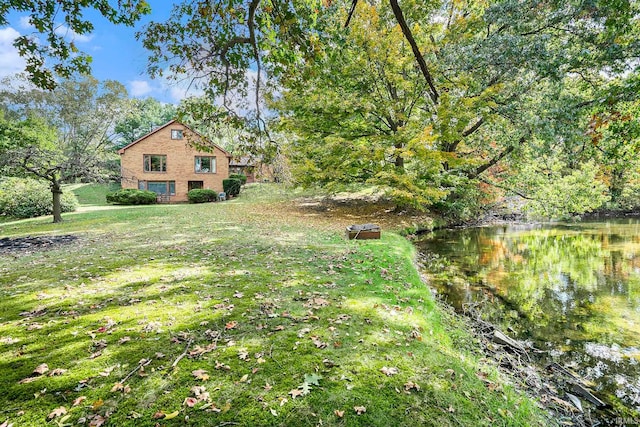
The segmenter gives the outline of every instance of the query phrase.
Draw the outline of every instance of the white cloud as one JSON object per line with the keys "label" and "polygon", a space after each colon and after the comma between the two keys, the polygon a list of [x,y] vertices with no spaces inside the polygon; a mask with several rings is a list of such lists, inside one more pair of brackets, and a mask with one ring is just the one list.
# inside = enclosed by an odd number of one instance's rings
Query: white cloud
{"label": "white cloud", "polygon": [[19,54],[17,50],[13,45],[15,39],[20,36],[19,32],[9,26],[8,28],[0,29],[0,78],[15,74],[24,70],[25,66],[25,61]]}
{"label": "white cloud", "polygon": [[20,26],[21,28],[26,29],[33,29],[34,27],[31,22],[29,16],[21,16],[19,20]]}
{"label": "white cloud", "polygon": [[130,94],[134,97],[140,97],[148,94],[154,91],[154,89],[148,81],[142,80],[135,80],[129,82],[129,86]]}
{"label": "white cloud", "polygon": [[54,31],[56,35],[69,39],[73,41],[84,43],[91,41],[93,37],[93,34],[79,34],[74,31],[68,27],[63,25],[59,25]]}

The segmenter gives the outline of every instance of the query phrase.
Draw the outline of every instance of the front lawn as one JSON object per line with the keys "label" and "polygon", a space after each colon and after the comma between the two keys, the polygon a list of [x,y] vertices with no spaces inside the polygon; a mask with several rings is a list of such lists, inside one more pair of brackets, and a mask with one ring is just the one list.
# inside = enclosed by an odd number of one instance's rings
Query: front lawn
{"label": "front lawn", "polygon": [[468,351],[474,344],[453,318],[437,307],[413,265],[414,249],[402,236],[384,231],[382,240],[349,242],[342,236],[348,219],[297,209],[289,194],[276,185],[249,186],[238,199],[229,202],[195,205],[158,205],[67,214],[63,224],[52,224],[46,219],[0,224],[0,237],[70,234],[78,239],[42,250],[36,248],[0,251],[0,421],[17,426],[72,425],[153,426],[289,425],[294,426],[339,425],[358,426],[427,425],[440,426],[549,425],[549,421],[533,402],[507,386],[494,370]]}

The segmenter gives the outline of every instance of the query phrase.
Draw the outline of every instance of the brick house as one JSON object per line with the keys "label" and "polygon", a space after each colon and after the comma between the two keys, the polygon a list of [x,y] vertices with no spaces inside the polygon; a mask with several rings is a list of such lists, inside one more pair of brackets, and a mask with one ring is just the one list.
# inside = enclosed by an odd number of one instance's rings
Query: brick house
{"label": "brick house", "polygon": [[[228,178],[231,155],[223,149],[188,127],[176,121],[172,120],[119,150],[121,161],[122,188],[134,188],[153,191],[157,193],[161,201],[182,202],[188,201],[187,192],[197,188],[212,189],[218,192],[223,191],[222,180]],[[206,150],[193,148],[192,141],[197,141],[210,148]]]}

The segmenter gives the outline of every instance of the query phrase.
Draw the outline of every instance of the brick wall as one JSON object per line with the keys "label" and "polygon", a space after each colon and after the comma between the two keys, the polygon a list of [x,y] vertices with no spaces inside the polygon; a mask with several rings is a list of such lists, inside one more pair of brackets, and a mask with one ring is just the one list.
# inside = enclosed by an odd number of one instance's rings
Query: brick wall
{"label": "brick wall", "polygon": [[[186,127],[178,123],[173,123],[150,134],[129,147],[121,151],[122,188],[138,188],[139,181],[175,181],[175,195],[171,195],[170,201],[180,202],[187,201],[188,181],[202,181],[204,189],[212,189],[218,192],[223,191],[222,180],[228,178],[229,172],[229,161],[225,152],[216,147],[212,152],[198,151],[191,147],[188,142],[193,135]],[[166,172],[144,172],[144,154],[155,155],[166,155]],[[195,160],[195,156],[216,156],[216,173],[195,173]],[[171,130],[183,130],[183,139],[171,139]]]}

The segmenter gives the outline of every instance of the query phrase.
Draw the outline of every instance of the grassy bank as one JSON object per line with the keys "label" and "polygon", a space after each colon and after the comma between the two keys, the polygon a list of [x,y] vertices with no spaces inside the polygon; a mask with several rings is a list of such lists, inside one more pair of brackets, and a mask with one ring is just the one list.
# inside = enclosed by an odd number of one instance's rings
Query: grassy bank
{"label": "grassy bank", "polygon": [[48,219],[0,224],[0,237],[71,234],[78,237],[74,242],[41,251],[0,252],[0,405],[3,409],[0,420],[24,427],[51,424],[135,426],[156,425],[349,425],[378,426],[401,425],[467,426],[496,425],[548,425],[534,403],[502,383],[495,371],[466,350],[473,343],[434,302],[413,265],[414,249],[403,237],[385,232],[381,241],[349,242],[342,237],[346,219],[297,208],[290,196],[277,186],[251,186],[238,200],[204,205],[162,205],[67,214],[63,224],[48,224]]}

